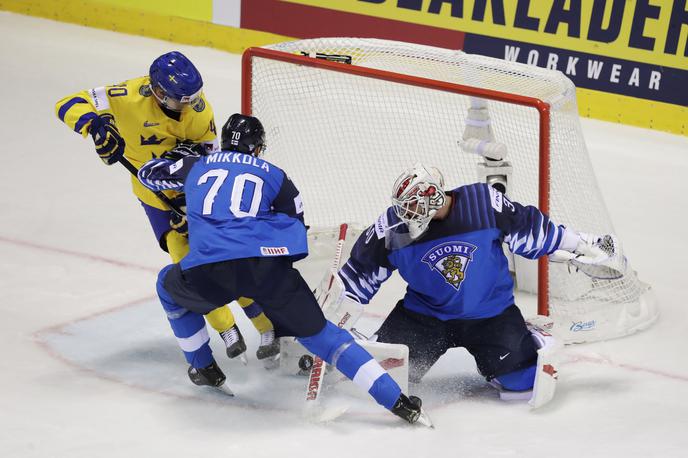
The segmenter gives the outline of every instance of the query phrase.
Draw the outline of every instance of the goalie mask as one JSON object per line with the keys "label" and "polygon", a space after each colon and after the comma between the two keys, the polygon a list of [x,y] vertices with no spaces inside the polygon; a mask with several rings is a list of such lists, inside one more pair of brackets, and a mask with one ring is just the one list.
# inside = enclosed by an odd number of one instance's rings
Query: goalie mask
{"label": "goalie mask", "polygon": [[431,220],[435,214],[444,204],[447,196],[443,190],[444,180],[438,169],[434,168],[426,169],[422,164],[418,163],[411,169],[401,174],[394,184],[392,198],[393,208],[396,214],[407,226],[412,240],[420,237],[427,229]]}

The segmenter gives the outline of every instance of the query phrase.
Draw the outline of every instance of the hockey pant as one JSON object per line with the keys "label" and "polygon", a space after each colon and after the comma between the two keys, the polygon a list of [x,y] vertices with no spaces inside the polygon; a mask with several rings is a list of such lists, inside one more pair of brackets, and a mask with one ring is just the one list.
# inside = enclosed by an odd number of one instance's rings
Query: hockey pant
{"label": "hockey pant", "polygon": [[[258,331],[261,334],[274,328],[272,324],[262,311],[261,307],[250,298],[240,297],[237,302]],[[235,325],[235,319],[229,307],[225,306],[216,309],[207,314],[206,318],[208,322],[216,331],[221,332],[228,330]],[[176,231],[169,231],[166,237],[168,247],[171,258],[176,263],[180,261],[189,251],[188,240]]]}
{"label": "hockey pant", "polygon": [[410,372],[410,380],[417,383],[449,348],[465,347],[475,359],[479,372],[489,380],[496,378],[505,389],[515,391],[530,390],[534,384],[537,355],[537,349],[520,311],[514,304],[506,308],[501,314],[490,318],[467,320],[451,320],[445,321],[407,309],[400,300],[376,333],[380,342],[404,344],[409,347]]}
{"label": "hockey pant", "polygon": [[[141,202],[155,235],[162,249],[168,252],[174,263],[178,263],[189,252],[188,239],[180,233],[170,229],[170,211],[158,209]],[[250,298],[240,297],[237,301],[260,334],[273,329],[273,325],[263,312],[261,307]],[[218,332],[223,332],[235,325],[235,319],[231,310],[225,306],[212,311],[205,316],[209,324]]]}

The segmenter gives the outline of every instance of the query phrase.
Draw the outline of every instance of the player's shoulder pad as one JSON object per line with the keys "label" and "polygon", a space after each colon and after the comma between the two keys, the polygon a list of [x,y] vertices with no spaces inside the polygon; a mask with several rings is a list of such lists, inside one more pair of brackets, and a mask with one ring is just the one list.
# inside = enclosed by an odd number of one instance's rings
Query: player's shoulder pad
{"label": "player's shoulder pad", "polygon": [[135,78],[137,79],[128,80],[121,83],[89,89],[88,94],[97,112],[106,111],[111,109],[111,101],[115,99],[122,98],[132,95],[132,91],[140,91],[139,87],[139,83],[142,78]]}
{"label": "player's shoulder pad", "polygon": [[267,173],[266,179],[270,180],[274,180],[274,183],[279,187],[287,187],[292,188],[295,192],[299,192],[299,191],[296,185],[289,175],[282,169],[267,161],[263,161],[263,165],[268,168],[263,168]]}
{"label": "player's shoulder pad", "polygon": [[271,165],[272,165],[273,169],[281,173],[282,178],[282,182],[290,182],[295,186],[294,182],[288,174],[282,169],[278,167],[273,164],[267,163]]}

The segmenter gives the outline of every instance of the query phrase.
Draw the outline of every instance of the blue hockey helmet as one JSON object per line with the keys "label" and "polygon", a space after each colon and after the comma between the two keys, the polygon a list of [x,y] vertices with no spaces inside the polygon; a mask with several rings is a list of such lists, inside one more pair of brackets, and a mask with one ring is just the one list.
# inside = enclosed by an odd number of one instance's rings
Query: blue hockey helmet
{"label": "blue hockey helmet", "polygon": [[264,151],[265,147],[265,131],[262,124],[258,118],[235,113],[229,117],[228,121],[224,124],[221,134],[221,146],[222,150],[226,150],[239,152],[256,156],[260,156]]}
{"label": "blue hockey helmet", "polygon": [[151,65],[149,72],[152,92],[161,105],[173,111],[181,111],[187,105],[193,104],[200,98],[203,85],[201,74],[187,57],[177,51],[172,51],[155,59]]}

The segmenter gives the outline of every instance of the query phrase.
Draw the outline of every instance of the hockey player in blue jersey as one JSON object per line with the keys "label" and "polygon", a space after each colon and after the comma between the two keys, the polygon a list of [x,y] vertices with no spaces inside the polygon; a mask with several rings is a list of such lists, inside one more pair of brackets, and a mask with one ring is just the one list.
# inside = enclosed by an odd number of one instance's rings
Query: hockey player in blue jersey
{"label": "hockey player in blue jersey", "polygon": [[233,114],[222,128],[221,151],[207,156],[195,154],[202,152],[178,148],[165,157],[147,162],[139,171],[139,179],[150,190],[185,190],[186,196],[190,253],[178,263],[167,266],[158,275],[157,290],[173,331],[190,366],[188,373],[194,384],[217,386],[224,384],[225,377],[213,358],[203,316],[211,310],[242,296],[253,298],[261,303],[278,336],[295,336],[310,351],[327,361],[368,392],[380,404],[410,423],[425,419],[419,398],[405,396],[389,374],[345,331],[326,320],[312,292],[292,263],[308,255],[306,229],[303,218],[303,204],[297,188],[280,168],[259,158],[264,146],[264,130],[258,118]]}
{"label": "hockey player in blue jersey", "polygon": [[537,208],[513,202],[497,190],[483,183],[468,185],[444,192],[441,172],[418,164],[398,177],[393,188],[392,205],[357,240],[347,261],[339,272],[346,297],[366,305],[396,269],[408,285],[404,297],[399,301],[376,333],[379,342],[405,344],[409,347],[409,378],[417,383],[449,348],[465,347],[475,359],[479,372],[499,390],[528,393],[533,387],[536,374],[537,346],[514,300],[514,287],[502,246],[505,241],[512,252],[530,259],[552,254],[557,250],[575,253],[582,262],[598,262],[607,256],[599,246],[600,237],[583,234],[555,224]]}

